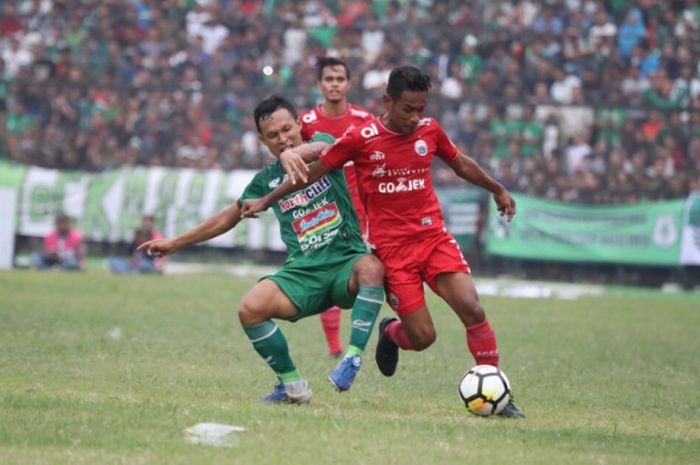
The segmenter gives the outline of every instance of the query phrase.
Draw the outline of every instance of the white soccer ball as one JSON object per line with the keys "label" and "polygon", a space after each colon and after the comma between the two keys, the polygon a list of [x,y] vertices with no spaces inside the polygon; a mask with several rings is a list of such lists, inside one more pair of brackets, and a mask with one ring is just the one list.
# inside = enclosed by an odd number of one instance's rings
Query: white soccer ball
{"label": "white soccer ball", "polygon": [[459,385],[459,393],[467,408],[471,413],[481,416],[488,416],[500,413],[511,399],[511,393],[509,380],[503,371],[496,367],[491,365],[477,365],[467,371],[463,377]]}

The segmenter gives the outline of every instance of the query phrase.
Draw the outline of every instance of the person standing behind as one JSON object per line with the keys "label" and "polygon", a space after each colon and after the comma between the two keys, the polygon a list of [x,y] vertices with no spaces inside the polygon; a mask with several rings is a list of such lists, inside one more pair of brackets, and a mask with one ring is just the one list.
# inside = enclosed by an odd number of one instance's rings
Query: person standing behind
{"label": "person standing behind", "polygon": [[[301,133],[304,141],[311,140],[315,134],[320,133],[330,134],[336,139],[340,137],[350,128],[361,125],[373,118],[372,114],[365,109],[348,102],[347,95],[350,89],[350,71],[346,63],[334,57],[319,57],[317,63],[317,85],[324,98],[324,102],[316,107],[300,114],[300,119],[302,123]],[[341,308],[333,307],[320,314],[321,321],[331,357],[337,358],[341,356],[344,350],[339,338],[340,334]],[[345,175],[351,197],[357,213],[363,238],[366,230],[366,218],[358,190],[355,171],[351,161],[344,168]]]}
{"label": "person standing behind", "polygon": [[[375,359],[381,374],[392,377],[396,369],[400,350],[423,351],[435,342],[437,335],[424,295],[424,282],[449,305],[464,326],[468,348],[477,364],[499,365],[499,354],[495,334],[482,307],[469,267],[454,237],[447,231],[441,209],[432,182],[431,170],[433,158],[440,157],[461,179],[490,191],[499,211],[509,222],[516,213],[515,201],[504,186],[493,179],[471,158],[461,153],[434,119],[424,116],[431,83],[429,75],[414,66],[401,66],[391,71],[384,98],[385,114],[351,130],[320,154],[319,161],[307,166],[309,154],[290,151],[283,156],[292,158],[283,164],[289,167],[289,178],[272,192],[256,200],[247,200],[241,209],[244,217],[255,215],[284,196],[340,168],[349,160],[353,160],[364,196],[369,228],[369,241],[385,268],[385,290],[388,302],[400,319],[386,317],[381,321]],[[499,415],[512,418],[526,417],[511,400]]]}
{"label": "person standing behind", "polygon": [[61,213],[56,216],[55,221],[55,228],[46,235],[43,240],[44,248],[43,253],[34,253],[31,258],[33,265],[40,269],[58,269],[78,271],[86,271],[86,248],[83,242],[82,234],[76,229],[71,226],[71,219],[68,215]]}

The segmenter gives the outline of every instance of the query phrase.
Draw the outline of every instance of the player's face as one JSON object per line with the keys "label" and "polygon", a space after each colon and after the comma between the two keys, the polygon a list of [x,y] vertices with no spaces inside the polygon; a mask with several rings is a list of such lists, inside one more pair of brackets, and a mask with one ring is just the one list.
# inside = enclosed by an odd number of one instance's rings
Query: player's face
{"label": "player's face", "polygon": [[424,113],[427,103],[427,92],[419,92],[404,90],[396,101],[386,94],[384,100],[387,118],[391,130],[404,134],[410,133],[416,128],[419,121],[424,117]]}
{"label": "player's face", "polygon": [[260,120],[260,131],[259,138],[262,143],[277,157],[285,150],[302,144],[301,127],[299,123],[287,109],[278,109],[267,117]]}
{"label": "player's face", "polygon": [[333,103],[337,103],[342,101],[345,99],[350,87],[350,85],[345,68],[341,65],[336,65],[334,66],[327,66],[323,68],[321,78],[318,83],[320,89],[326,101]]}

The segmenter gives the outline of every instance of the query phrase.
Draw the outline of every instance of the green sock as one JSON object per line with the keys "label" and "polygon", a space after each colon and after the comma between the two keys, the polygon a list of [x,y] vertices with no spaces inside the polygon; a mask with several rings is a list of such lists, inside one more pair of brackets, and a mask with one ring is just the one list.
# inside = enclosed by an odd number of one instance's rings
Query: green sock
{"label": "green sock", "polygon": [[286,339],[279,328],[277,324],[269,320],[257,325],[243,325],[243,330],[251,341],[254,348],[263,359],[275,372],[284,383],[295,381],[301,379],[301,376],[292,360],[290,356]]}
{"label": "green sock", "polygon": [[352,309],[351,315],[352,323],[349,347],[346,356],[360,355],[364,352],[384,299],[384,288],[381,286],[360,285],[358,293]]}

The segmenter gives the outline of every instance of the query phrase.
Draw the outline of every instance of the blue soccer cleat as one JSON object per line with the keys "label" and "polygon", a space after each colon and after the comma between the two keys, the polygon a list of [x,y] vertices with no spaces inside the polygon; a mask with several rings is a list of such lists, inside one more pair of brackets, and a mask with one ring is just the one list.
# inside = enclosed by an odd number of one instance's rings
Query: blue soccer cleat
{"label": "blue soccer cleat", "polygon": [[362,365],[361,356],[355,355],[353,356],[345,357],[329,375],[328,378],[331,384],[340,392],[347,391],[351,386]]}
{"label": "blue soccer cleat", "polygon": [[281,379],[274,387],[273,392],[265,396],[258,399],[259,402],[270,403],[281,403],[286,401],[287,397],[284,385]]}
{"label": "blue soccer cleat", "polygon": [[277,404],[284,403],[301,404],[308,403],[312,397],[312,391],[307,381],[305,380],[300,380],[285,384],[280,380],[274,387],[273,392],[264,397],[258,399],[259,402]]}

